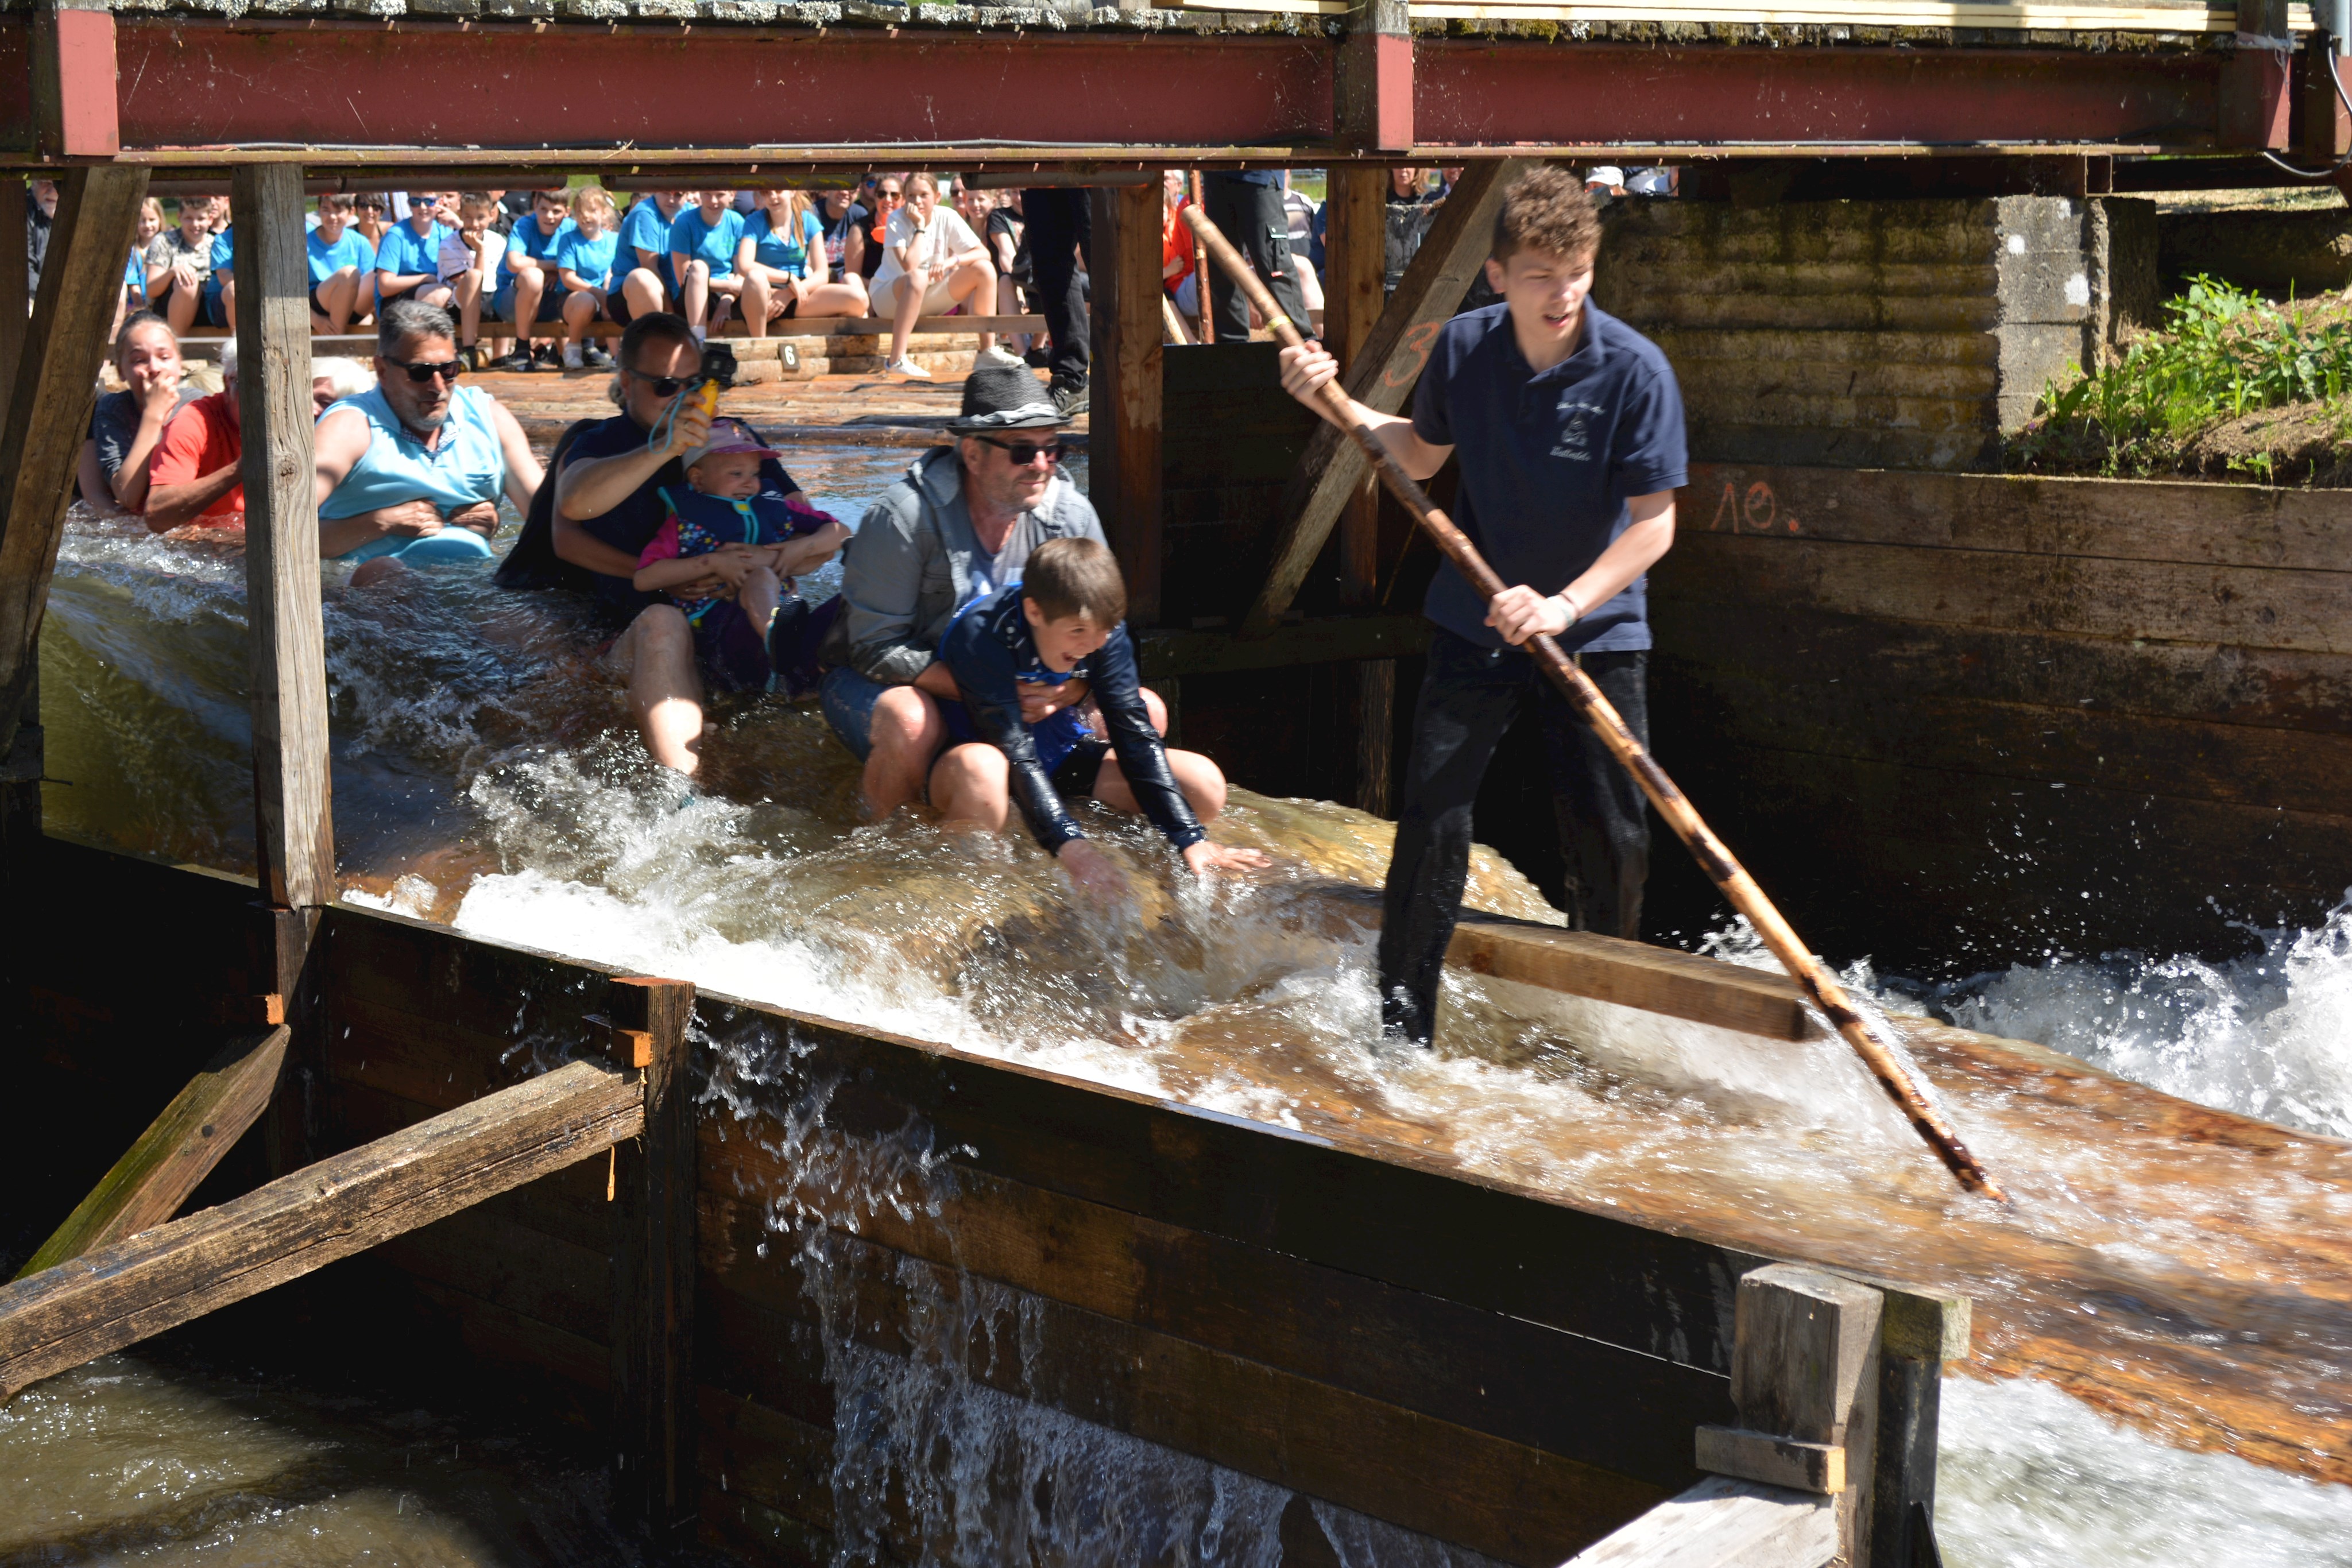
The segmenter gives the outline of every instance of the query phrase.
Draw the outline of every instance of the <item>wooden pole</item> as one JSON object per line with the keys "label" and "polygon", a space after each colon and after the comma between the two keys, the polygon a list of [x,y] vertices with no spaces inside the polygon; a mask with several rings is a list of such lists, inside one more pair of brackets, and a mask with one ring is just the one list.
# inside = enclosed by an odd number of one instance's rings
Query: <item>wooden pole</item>
{"label": "wooden pole", "polygon": [[1138,627],[1153,625],[1159,618],[1162,559],[1162,380],[1164,354],[1160,267],[1163,192],[1150,185],[1094,188],[1091,329],[1094,335],[1090,400],[1090,493],[1126,578],[1129,622]]}
{"label": "wooden pole", "polygon": [[0,1401],[37,1381],[259,1292],[585,1158],[638,1133],[643,1124],[642,1091],[628,1076],[595,1062],[577,1061],[278,1179],[227,1203],[155,1228],[0,1289]]}
{"label": "wooden pole", "polygon": [[606,1011],[617,1040],[627,1040],[631,1052],[623,1061],[641,1072],[646,1101],[642,1145],[616,1158],[611,1353],[615,1495],[621,1514],[657,1542],[667,1542],[696,1519],[696,1390],[694,1355],[698,1139],[688,1030],[692,1019],[695,988],[686,981],[628,977],[611,983]]}
{"label": "wooden pole", "polygon": [[235,264],[238,307],[236,391],[240,415],[259,880],[265,899],[274,908],[301,911],[323,906],[335,897],[328,717],[318,533],[313,488],[313,406],[310,384],[310,315],[300,166],[290,162],[239,165],[232,183],[238,233]]}
{"label": "wooden pole", "polygon": [[[1202,345],[1213,345],[1215,339],[1213,312],[1206,269],[1196,245],[1194,274],[1196,301],[1195,341]],[[1202,171],[1195,169],[1188,172],[1190,203],[1196,207],[1201,207],[1204,200],[1204,189]]]}
{"label": "wooden pole", "polygon": [[[29,259],[25,245],[0,246],[0,424],[5,424],[26,336],[31,298]],[[0,179],[0,213],[15,214],[24,211],[31,182],[21,178]]]}
{"label": "wooden pole", "polygon": [[[37,304],[24,333],[5,423],[0,423],[0,758],[12,748],[34,676],[35,650],[65,516],[95,396],[94,384],[147,177],[142,168],[105,165],[65,170]],[[13,247],[21,268],[24,240],[20,232],[0,248]]]}
{"label": "wooden pole", "polygon": [[[1349,163],[1329,169],[1326,208],[1324,340],[1339,362],[1344,375],[1356,366],[1384,308],[1385,168]],[[1391,809],[1396,668],[1393,659],[1359,663],[1355,670],[1356,806],[1383,817]],[[1377,594],[1380,571],[1380,489],[1368,471],[1342,500],[1339,515],[1342,603],[1352,610],[1370,607]]]}
{"label": "wooden pole", "polygon": [[[1425,362],[1437,329],[1454,314],[1490,251],[1493,225],[1505,192],[1528,164],[1524,159],[1470,165],[1439,211],[1404,277],[1359,347],[1359,357],[1345,375],[1348,393],[1376,412],[1393,413],[1402,407]],[[1300,458],[1284,504],[1286,520],[1274,546],[1267,580],[1236,632],[1244,639],[1268,635],[1279,625],[1349,497],[1365,480],[1363,461],[1342,431],[1318,430]],[[1377,243],[1385,250],[1385,218],[1375,213],[1381,236]]]}
{"label": "wooden pole", "polygon": [[[2000,1188],[1917,1083],[1884,1027],[1862,1014],[1623,722],[1598,688],[1549,636],[1538,635],[1528,643],[1532,655],[1615,758],[1633,774],[1654,807],[1686,845],[1738,912],[1745,915],[1782,965],[1800,983],[1964,1186],[2000,1199]],[[1325,401],[1380,476],[1482,597],[1491,600],[1506,588],[1472,543],[1391,457],[1372,429],[1357,420],[1348,393],[1334,380],[1323,388]],[[1187,208],[1187,216],[1213,258],[1254,300],[1286,346],[1299,346],[1304,339],[1206,214]]]}

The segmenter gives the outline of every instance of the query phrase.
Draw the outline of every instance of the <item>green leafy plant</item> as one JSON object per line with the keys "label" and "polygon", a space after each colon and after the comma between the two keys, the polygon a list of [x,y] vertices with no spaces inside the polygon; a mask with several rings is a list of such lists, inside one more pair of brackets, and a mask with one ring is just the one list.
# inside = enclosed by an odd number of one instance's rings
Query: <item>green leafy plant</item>
{"label": "green leafy plant", "polygon": [[[2019,442],[2019,456],[2029,465],[2098,466],[2105,475],[2146,475],[2175,469],[2189,441],[2214,425],[2267,409],[2305,403],[2326,406],[2340,431],[2344,389],[2352,382],[2352,321],[2338,308],[2319,310],[2292,300],[2279,305],[2201,274],[2183,295],[2166,304],[2164,327],[2132,342],[2118,360],[2063,387],[2053,382],[2044,394],[2042,415]],[[2266,453],[2233,461],[2232,465],[2267,478],[2272,465]]]}

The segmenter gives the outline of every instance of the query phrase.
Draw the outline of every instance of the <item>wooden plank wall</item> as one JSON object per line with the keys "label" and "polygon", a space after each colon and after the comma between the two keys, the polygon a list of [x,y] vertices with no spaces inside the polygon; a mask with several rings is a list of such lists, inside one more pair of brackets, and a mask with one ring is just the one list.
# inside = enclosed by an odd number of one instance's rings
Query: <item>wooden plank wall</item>
{"label": "wooden plank wall", "polygon": [[[1810,939],[1840,959],[1865,953],[1916,969],[1973,968],[2066,950],[2242,951],[2231,920],[2317,922],[2352,880],[2352,812],[2341,786],[2352,767],[2352,497],[2240,486],[1701,465],[1685,493],[1678,545],[1653,573],[1654,730],[1661,759]],[[1692,902],[1681,858],[1662,852],[1658,930]]]}
{"label": "wooden plank wall", "polygon": [[[9,996],[3,1045],[8,1103],[38,1111],[21,1117],[0,1146],[0,1275],[13,1274],[232,1033],[212,1012],[215,1001],[261,989],[251,971],[260,919],[252,881],[194,868],[174,868],[44,837],[31,845],[33,884],[40,889],[39,914],[15,925],[5,961]],[[257,1137],[247,1137],[193,1197],[200,1205],[248,1187],[263,1176]]]}
{"label": "wooden plank wall", "polygon": [[[836,1408],[826,1355],[826,1304],[837,1340],[893,1355],[937,1330],[940,1300],[991,1291],[1018,1310],[972,1318],[970,1377],[1002,1394],[1516,1563],[1549,1565],[1693,1480],[1692,1428],[1728,1418],[1732,1282],[1752,1260],[1346,1148],[707,997],[697,1009],[703,1037],[776,1074],[749,1122],[707,1100],[702,1131],[700,1322],[702,1515],[709,1541],[761,1561],[824,1563],[835,1549],[835,1431],[873,1413]],[[325,929],[331,1017],[320,1102],[331,1145],[359,1142],[520,1078],[541,1051],[574,1036],[604,978],[589,967],[488,946],[398,917],[337,908]],[[463,1346],[489,1373],[522,1376],[555,1410],[593,1427],[604,1412],[610,1250],[602,1166],[593,1163],[526,1187],[346,1264],[349,1297],[382,1313],[388,1339]],[[893,1189],[905,1203],[847,1204],[856,1178],[928,1149],[940,1171]],[[917,1560],[921,1514],[891,1491],[886,1552]],[[833,1294],[816,1298],[793,1256],[814,1243],[830,1261]]]}
{"label": "wooden plank wall", "polygon": [[[1263,580],[1287,480],[1314,425],[1314,417],[1279,390],[1276,344],[1170,349],[1163,357],[1163,511],[1165,543],[1160,625],[1182,629],[1235,624]],[[1181,741],[1214,757],[1234,781],[1265,794],[1349,800],[1358,799],[1357,664],[1348,664],[1183,679]],[[1299,597],[1300,610],[1318,616],[1344,610],[1337,545],[1327,549]]]}

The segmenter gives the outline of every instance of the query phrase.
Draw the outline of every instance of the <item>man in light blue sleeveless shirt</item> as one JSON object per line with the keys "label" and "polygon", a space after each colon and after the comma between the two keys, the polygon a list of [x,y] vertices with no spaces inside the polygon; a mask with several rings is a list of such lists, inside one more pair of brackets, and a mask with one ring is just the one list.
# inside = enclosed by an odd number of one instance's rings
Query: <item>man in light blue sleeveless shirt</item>
{"label": "man in light blue sleeveless shirt", "polygon": [[487,392],[457,386],[457,323],[446,308],[401,299],[384,308],[379,321],[376,389],[334,403],[320,419],[314,435],[321,557],[367,562],[391,558],[407,566],[488,558],[502,491],[525,514],[543,475],[516,419]]}

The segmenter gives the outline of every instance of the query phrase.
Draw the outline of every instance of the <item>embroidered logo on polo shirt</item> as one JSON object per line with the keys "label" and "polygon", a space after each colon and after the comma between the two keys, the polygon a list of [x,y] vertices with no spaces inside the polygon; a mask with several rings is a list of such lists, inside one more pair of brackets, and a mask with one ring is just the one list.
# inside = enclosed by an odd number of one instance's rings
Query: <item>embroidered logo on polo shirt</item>
{"label": "embroidered logo on polo shirt", "polygon": [[1580,462],[1591,460],[1591,432],[1594,419],[1607,412],[1603,405],[1577,400],[1573,394],[1563,394],[1556,409],[1561,421],[1561,429],[1549,455]]}

